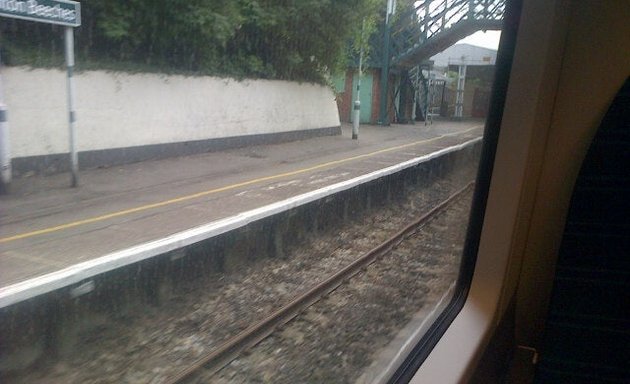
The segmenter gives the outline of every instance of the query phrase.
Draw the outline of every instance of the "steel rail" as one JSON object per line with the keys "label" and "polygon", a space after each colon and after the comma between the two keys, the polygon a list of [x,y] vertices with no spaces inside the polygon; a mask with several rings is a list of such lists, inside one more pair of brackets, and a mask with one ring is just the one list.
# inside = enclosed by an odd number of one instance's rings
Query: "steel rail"
{"label": "steel rail", "polygon": [[215,349],[199,359],[186,368],[165,380],[169,384],[179,384],[191,379],[203,369],[207,373],[212,374],[218,371],[240,355],[244,351],[254,346],[274,332],[275,329],[287,323],[303,311],[336,289],[347,280],[355,275],[402,242],[405,237],[460,197],[473,186],[475,182],[470,182],[464,187],[454,193],[416,220],[389,238],[325,280],[294,299],[262,320],[250,326],[233,337],[228,339]]}

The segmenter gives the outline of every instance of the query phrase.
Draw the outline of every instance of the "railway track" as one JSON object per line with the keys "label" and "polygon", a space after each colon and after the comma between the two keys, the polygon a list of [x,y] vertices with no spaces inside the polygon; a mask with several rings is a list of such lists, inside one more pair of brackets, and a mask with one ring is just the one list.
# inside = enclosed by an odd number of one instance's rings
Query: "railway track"
{"label": "railway track", "polygon": [[348,265],[294,299],[265,318],[225,341],[216,348],[195,361],[185,368],[167,379],[166,383],[172,384],[188,382],[196,377],[199,373],[210,374],[217,372],[245,351],[251,348],[270,335],[278,328],[290,321],[306,309],[336,289],[342,284],[391,250],[399,244],[408,236],[471,189],[474,183],[470,183],[454,193],[416,220]]}

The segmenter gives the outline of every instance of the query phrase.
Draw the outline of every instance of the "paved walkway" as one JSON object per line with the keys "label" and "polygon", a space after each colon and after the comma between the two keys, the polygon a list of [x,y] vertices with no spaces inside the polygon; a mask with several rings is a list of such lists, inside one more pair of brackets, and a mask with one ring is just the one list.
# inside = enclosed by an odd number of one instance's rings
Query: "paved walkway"
{"label": "paved walkway", "polygon": [[344,126],[342,136],[323,137],[288,143],[250,147],[193,156],[146,162],[80,172],[80,188],[69,188],[69,174],[15,180],[12,195],[0,196],[0,288],[62,269],[68,266],[204,224],[345,180],[479,137],[482,132],[482,122],[437,122],[430,126],[418,125],[362,126],[359,140],[351,140],[350,126]]}

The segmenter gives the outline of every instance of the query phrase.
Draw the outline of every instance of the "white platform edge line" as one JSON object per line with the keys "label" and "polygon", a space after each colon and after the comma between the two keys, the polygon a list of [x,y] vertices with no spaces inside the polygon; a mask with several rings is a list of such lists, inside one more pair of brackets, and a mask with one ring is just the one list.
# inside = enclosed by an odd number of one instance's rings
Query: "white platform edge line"
{"label": "white platform edge line", "polygon": [[193,244],[244,226],[250,223],[329,196],[379,178],[393,174],[449,153],[461,150],[482,140],[482,136],[459,144],[351,179],[258,208],[174,234],[163,238],[118,251],[47,274],[4,287],[0,288],[0,308],[4,307],[80,282],[85,279]]}

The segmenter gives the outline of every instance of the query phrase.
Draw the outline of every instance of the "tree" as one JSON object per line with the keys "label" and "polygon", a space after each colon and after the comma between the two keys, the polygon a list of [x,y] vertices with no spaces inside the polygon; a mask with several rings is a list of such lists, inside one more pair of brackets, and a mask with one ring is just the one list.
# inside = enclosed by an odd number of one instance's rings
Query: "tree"
{"label": "tree", "polygon": [[[382,0],[106,0],[88,0],[82,2],[82,26],[76,30],[77,40],[78,66],[109,69],[139,68],[145,70],[176,72],[323,82],[327,72],[344,64],[347,56],[347,44],[360,29],[362,20],[366,19],[370,28]],[[3,21],[0,28],[8,56],[9,64],[58,65],[61,60],[61,44],[50,44],[50,29],[61,32],[61,28],[15,20]]]}

